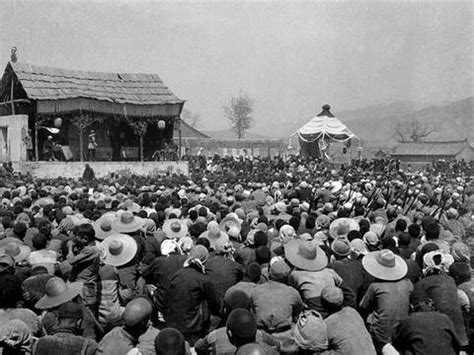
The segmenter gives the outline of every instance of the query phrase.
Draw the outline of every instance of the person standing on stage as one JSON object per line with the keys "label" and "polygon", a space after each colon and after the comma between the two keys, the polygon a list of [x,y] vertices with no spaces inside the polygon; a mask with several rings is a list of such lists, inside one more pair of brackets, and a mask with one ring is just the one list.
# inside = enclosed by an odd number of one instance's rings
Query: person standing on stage
{"label": "person standing on stage", "polygon": [[88,136],[88,152],[87,156],[88,160],[95,160],[96,156],[96,150],[97,146],[95,132],[94,130],[91,130],[89,135]]}

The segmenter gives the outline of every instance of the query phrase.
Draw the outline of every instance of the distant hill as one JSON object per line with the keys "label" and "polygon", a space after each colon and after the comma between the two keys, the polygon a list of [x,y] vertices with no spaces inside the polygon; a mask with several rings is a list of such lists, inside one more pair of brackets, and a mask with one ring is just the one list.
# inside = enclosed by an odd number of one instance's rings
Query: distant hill
{"label": "distant hill", "polygon": [[[237,135],[235,131],[231,129],[226,129],[228,130],[210,131],[202,131],[202,132],[211,137],[217,139],[229,140],[238,139]],[[244,135],[243,139],[253,139],[257,140],[274,139],[274,137],[270,137],[250,132],[246,131]]]}
{"label": "distant hill", "polygon": [[442,106],[431,106],[409,113],[375,117],[371,115],[350,120],[345,120],[339,115],[338,117],[359,137],[367,141],[396,141],[397,138],[394,132],[394,126],[397,121],[404,122],[409,122],[416,120],[423,124],[434,126],[436,131],[426,138],[428,140],[452,140],[468,138],[470,141],[474,141],[474,120],[473,111],[474,97],[471,97]]}

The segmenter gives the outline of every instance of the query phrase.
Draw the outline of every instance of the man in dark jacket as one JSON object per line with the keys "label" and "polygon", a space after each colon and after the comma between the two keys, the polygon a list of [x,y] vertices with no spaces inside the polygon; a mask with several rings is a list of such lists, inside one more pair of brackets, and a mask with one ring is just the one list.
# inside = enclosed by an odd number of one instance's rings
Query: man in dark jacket
{"label": "man in dark jacket", "polygon": [[210,313],[218,316],[221,309],[221,302],[216,291],[215,287],[210,278],[206,273],[205,264],[209,255],[207,249],[202,245],[197,245],[191,251],[189,256],[184,264],[184,268],[178,271],[171,279],[170,286],[165,298],[167,305],[164,315],[167,326],[174,328],[182,332],[188,342],[193,346],[196,341],[207,334],[210,323]]}
{"label": "man in dark jacket", "polygon": [[427,296],[418,300],[414,308],[415,312],[402,322],[396,330],[392,340],[394,347],[402,354],[408,354],[419,355],[423,354],[442,355],[451,355],[458,354],[461,346],[455,330],[454,325],[450,318],[445,314],[435,311],[433,305]]}

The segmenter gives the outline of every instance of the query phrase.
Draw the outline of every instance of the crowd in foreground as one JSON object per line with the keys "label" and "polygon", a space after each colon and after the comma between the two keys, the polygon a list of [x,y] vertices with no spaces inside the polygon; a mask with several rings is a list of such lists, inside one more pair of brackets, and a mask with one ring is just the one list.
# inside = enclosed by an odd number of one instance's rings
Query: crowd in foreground
{"label": "crowd in foreground", "polygon": [[190,177],[170,175],[159,177],[119,176],[97,179],[89,166],[82,179],[41,179],[17,174],[5,166],[0,178],[0,350],[5,354],[170,354],[445,354],[474,353],[474,282],[471,262],[474,251],[474,238],[472,166],[464,163],[436,164],[419,171],[401,170],[399,165],[390,161],[376,169],[374,164],[332,170],[319,163],[296,158],[267,160],[229,159],[197,157],[190,159]]}

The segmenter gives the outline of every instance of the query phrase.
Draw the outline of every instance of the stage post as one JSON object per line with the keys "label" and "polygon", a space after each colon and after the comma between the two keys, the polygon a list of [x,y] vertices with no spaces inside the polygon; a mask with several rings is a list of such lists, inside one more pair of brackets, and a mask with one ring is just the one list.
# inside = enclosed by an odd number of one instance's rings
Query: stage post
{"label": "stage post", "polygon": [[38,126],[37,117],[35,114],[34,132],[35,140],[35,144],[34,148],[35,152],[35,161],[37,161],[39,160],[39,156],[38,139]]}
{"label": "stage post", "polygon": [[80,155],[80,161],[83,162],[84,160],[84,147],[83,134],[83,130],[84,128],[82,123],[79,123],[79,137]]}
{"label": "stage post", "polygon": [[140,161],[143,162],[144,160],[144,149],[143,145],[144,135],[143,133],[140,133],[139,137],[140,153]]}
{"label": "stage post", "polygon": [[180,119],[179,116],[177,121],[178,125],[178,129],[179,139],[179,144],[178,161],[182,160],[181,159],[182,139],[182,131],[181,129],[182,125],[180,123]]}

